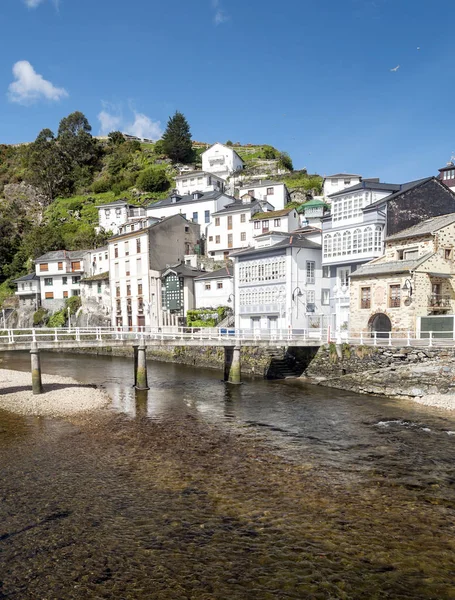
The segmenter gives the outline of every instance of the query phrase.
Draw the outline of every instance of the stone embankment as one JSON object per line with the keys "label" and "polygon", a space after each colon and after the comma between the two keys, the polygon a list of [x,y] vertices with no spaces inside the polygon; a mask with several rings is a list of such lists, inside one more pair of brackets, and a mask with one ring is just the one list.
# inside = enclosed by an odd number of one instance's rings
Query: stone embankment
{"label": "stone embankment", "polygon": [[322,347],[305,372],[305,376],[311,381],[320,385],[342,389],[359,393],[382,395],[391,397],[411,399],[426,405],[455,410],[455,348],[416,348],[408,347],[398,348],[343,345],[337,348],[334,344]]}
{"label": "stone embankment", "polygon": [[31,373],[0,369],[0,409],[28,416],[41,416],[62,417],[69,416],[98,409],[109,404],[110,398],[102,391],[91,386],[84,385],[70,378],[52,375],[42,375],[44,393],[39,395],[33,395],[31,388]]}

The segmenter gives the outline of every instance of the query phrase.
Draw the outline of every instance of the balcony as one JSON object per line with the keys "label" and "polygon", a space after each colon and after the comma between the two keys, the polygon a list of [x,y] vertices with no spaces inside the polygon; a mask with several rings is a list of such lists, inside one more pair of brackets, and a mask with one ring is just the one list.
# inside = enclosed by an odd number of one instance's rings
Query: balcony
{"label": "balcony", "polygon": [[432,309],[446,309],[451,307],[451,299],[449,295],[433,294],[428,295],[428,307]]}

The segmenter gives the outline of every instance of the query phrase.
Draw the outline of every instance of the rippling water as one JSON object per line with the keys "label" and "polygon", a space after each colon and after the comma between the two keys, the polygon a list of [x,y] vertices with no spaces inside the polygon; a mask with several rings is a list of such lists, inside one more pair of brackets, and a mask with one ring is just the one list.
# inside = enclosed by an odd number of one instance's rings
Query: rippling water
{"label": "rippling water", "polygon": [[[0,414],[1,503],[0,508],[0,598],[22,599],[87,598],[146,599],[150,598],[231,599],[312,598],[455,598],[453,583],[455,579],[455,417],[408,402],[357,395],[294,381],[245,380],[244,386],[226,386],[216,371],[149,362],[149,393],[135,394],[131,359],[43,353],[43,370],[104,386],[113,398],[110,410],[69,422]],[[13,354],[4,357],[3,367],[29,370],[29,354]]]}

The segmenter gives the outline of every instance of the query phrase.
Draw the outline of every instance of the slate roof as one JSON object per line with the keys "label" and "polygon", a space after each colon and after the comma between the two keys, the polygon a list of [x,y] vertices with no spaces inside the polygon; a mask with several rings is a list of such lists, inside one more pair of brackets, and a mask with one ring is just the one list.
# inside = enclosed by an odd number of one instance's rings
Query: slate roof
{"label": "slate roof", "polygon": [[204,272],[196,268],[186,265],[182,263],[177,264],[172,266],[167,267],[162,271],[162,275],[166,274],[169,271],[174,271],[178,275],[185,277],[196,277],[204,273]]}
{"label": "slate roof", "polygon": [[255,213],[251,218],[251,220],[253,220],[271,218],[279,217],[288,215],[288,214],[294,210],[296,210],[294,208],[290,208],[286,209],[287,208],[279,210],[265,212]]}
{"label": "slate roof", "polygon": [[39,280],[39,277],[35,274],[37,273],[31,273],[13,280],[14,283],[28,281],[35,280]]}
{"label": "slate roof", "polygon": [[363,265],[350,275],[351,278],[399,273],[407,272],[415,270],[419,266],[430,258],[435,253],[427,253],[421,257],[411,260],[405,260],[374,262],[367,263]]}
{"label": "slate roof", "polygon": [[197,280],[220,279],[223,278],[233,277],[233,270],[226,267],[210,272],[206,273],[197,277]]}
{"label": "slate roof", "polygon": [[367,211],[375,208],[379,205],[385,202],[388,202],[406,192],[432,180],[437,180],[437,178],[433,176],[405,183],[400,185],[398,190],[383,198],[378,200],[371,204],[363,208],[363,211]]}
{"label": "slate roof", "polygon": [[366,189],[371,190],[378,190],[389,191],[392,193],[400,190],[400,184],[394,184],[382,183],[367,181],[363,181],[360,183],[355,185],[333,193],[328,196],[330,198],[345,194],[350,193],[357,191]]}
{"label": "slate roof", "polygon": [[197,203],[197,202],[201,202],[213,200],[217,200],[220,196],[225,196],[235,201],[235,198],[231,197],[226,194],[222,192],[217,192],[213,191],[209,192],[203,193],[200,197],[195,199],[192,194],[181,196],[176,195],[180,199],[176,202],[172,202],[171,196],[163,200],[150,204],[145,207],[148,209],[161,208],[171,206],[179,206]]}
{"label": "slate roof", "polygon": [[236,201],[211,214],[214,215],[221,215],[240,210],[249,210],[253,207],[257,207],[259,203],[265,201],[256,201],[256,200],[250,203],[244,203],[240,201]]}
{"label": "slate roof", "polygon": [[124,199],[120,199],[108,203],[99,205],[95,208],[100,209],[107,207],[123,205],[125,205],[129,207],[135,207],[135,205],[129,203],[128,200]]}
{"label": "slate roof", "polygon": [[240,190],[264,187],[279,185],[287,185],[283,182],[279,182],[270,180],[260,180],[257,182],[251,182],[248,184],[243,185],[243,181]]}
{"label": "slate roof", "polygon": [[362,176],[357,174],[341,173],[336,173],[338,174],[328,175],[323,178],[326,179],[341,177],[360,177]]}
{"label": "slate roof", "polygon": [[57,251],[52,251],[45,254],[35,259],[35,263],[47,262],[69,259],[73,260],[78,259],[82,259],[89,250],[68,251],[62,250]]}
{"label": "slate roof", "polygon": [[108,280],[109,280],[109,272],[104,272],[92,276],[86,277],[82,279],[81,280],[82,283],[85,282]]}
{"label": "slate roof", "polygon": [[295,235],[289,234],[287,238],[273,245],[257,248],[250,248],[233,253],[232,256],[241,257],[266,252],[272,252],[278,249],[281,249],[293,246],[295,247],[313,249],[321,249],[321,245],[311,241],[300,235]]}
{"label": "slate roof", "polygon": [[403,239],[432,234],[442,228],[455,222],[455,212],[448,214],[430,218],[400,232],[387,237],[385,241]]}

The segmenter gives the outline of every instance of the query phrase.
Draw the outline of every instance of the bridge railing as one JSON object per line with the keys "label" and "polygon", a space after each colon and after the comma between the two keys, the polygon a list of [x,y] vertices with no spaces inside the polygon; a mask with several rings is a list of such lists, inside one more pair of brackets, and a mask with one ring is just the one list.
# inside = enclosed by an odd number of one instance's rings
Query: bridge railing
{"label": "bridge railing", "polygon": [[416,338],[416,333],[413,331],[372,332],[351,332],[337,340],[331,340],[356,345],[380,346],[401,347],[409,346],[416,347],[455,347],[455,332],[451,331],[438,331],[420,332],[420,336]]}
{"label": "bridge railing", "polygon": [[117,341],[154,340],[171,341],[179,340],[183,342],[191,340],[206,341],[209,346],[210,341],[227,339],[241,342],[267,341],[287,344],[300,342],[317,341],[323,343],[327,341],[327,331],[323,329],[278,329],[274,330],[260,329],[237,329],[233,327],[209,328],[175,327],[104,327],[66,328],[0,329],[0,346],[5,346],[13,344],[51,343],[104,341],[108,342]]}

